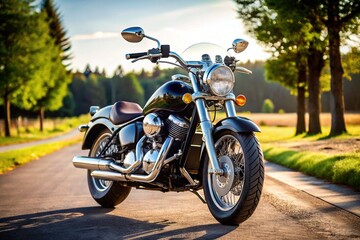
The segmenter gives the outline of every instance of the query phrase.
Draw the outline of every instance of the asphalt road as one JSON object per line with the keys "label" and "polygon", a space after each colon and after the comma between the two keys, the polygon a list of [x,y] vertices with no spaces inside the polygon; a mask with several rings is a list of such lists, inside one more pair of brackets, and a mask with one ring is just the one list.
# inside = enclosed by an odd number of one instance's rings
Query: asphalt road
{"label": "asphalt road", "polygon": [[88,193],[85,170],[77,169],[72,166],[71,160],[74,155],[87,154],[79,150],[81,145],[74,145],[9,172],[0,176],[0,239],[109,239],[290,239],[360,239],[360,218],[312,196],[271,178],[267,176],[265,182],[262,198],[257,209],[252,217],[239,226],[222,226],[212,216],[205,205],[193,193],[164,193],[152,191],[133,190],[125,201],[114,209],[104,209],[97,206]]}

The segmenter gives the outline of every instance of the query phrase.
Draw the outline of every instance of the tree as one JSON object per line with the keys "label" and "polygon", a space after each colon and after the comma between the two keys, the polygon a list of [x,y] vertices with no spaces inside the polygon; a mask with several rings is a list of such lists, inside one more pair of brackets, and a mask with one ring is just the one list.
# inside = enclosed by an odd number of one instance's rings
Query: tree
{"label": "tree", "polygon": [[[296,86],[297,104],[297,114],[296,135],[306,132],[305,116],[306,110],[305,106],[306,84],[307,77],[306,74],[306,66],[305,59],[301,60],[301,57],[292,56],[289,54],[281,54],[278,58],[267,61],[265,65],[265,79],[272,81],[278,81],[284,86],[289,88],[293,88],[294,84]],[[294,61],[295,58],[298,61]]]}
{"label": "tree", "polygon": [[28,109],[35,105],[38,99],[43,97],[44,81],[50,74],[49,68],[50,56],[48,47],[50,42],[47,27],[39,13],[35,12],[31,5],[31,1],[11,0],[5,0],[0,2],[0,94],[2,98],[5,112],[5,135],[10,137],[10,121],[11,117],[10,108],[11,103],[23,108]]}
{"label": "tree", "polygon": [[43,0],[41,4],[41,10],[46,13],[46,22],[48,22],[50,31],[50,34],[55,41],[55,45],[59,47],[60,49],[61,59],[64,65],[64,66],[68,66],[67,61],[71,59],[71,53],[70,55],[71,44],[68,37],[66,37],[66,31],[62,25],[61,20],[61,16],[58,9],[53,2],[53,0]]}
{"label": "tree", "polygon": [[342,65],[340,50],[341,39],[340,34],[347,35],[351,33],[359,34],[360,1],[351,0],[302,0],[301,2],[305,10],[312,14],[313,17],[318,19],[326,26],[328,33],[328,42],[330,63],[331,79],[331,102],[330,106],[332,119],[331,122],[331,128],[330,135],[338,135],[342,133],[347,132],[345,123],[344,114],[345,106],[344,108],[343,85],[342,79],[344,71]]}
{"label": "tree", "polygon": [[[239,15],[245,22],[249,29],[249,31],[255,35],[257,39],[261,41],[270,48],[273,53],[275,59],[280,57],[284,58],[284,55],[289,60],[297,63],[298,70],[297,81],[286,81],[285,86],[292,89],[297,88],[301,91],[298,95],[298,112],[301,116],[298,115],[297,133],[301,133],[304,129],[303,125],[304,121],[304,100],[303,87],[306,82],[305,75],[306,69],[309,69],[308,83],[309,97],[309,109],[310,113],[309,130],[313,133],[321,132],[321,128],[319,119],[320,111],[320,75],[323,65],[323,55],[325,47],[321,42],[321,26],[317,24],[316,19],[310,19],[310,15],[305,11],[298,2],[282,0],[238,0],[239,7],[238,9]],[[308,60],[306,64],[308,67],[305,66],[304,59]],[[284,82],[284,77],[279,79]],[[279,72],[277,74],[287,74]]]}
{"label": "tree", "polygon": [[65,36],[66,32],[62,26],[58,12],[53,3],[52,0],[43,0],[41,7],[41,11],[44,16],[44,20],[47,22],[49,29],[49,36],[54,40],[52,45],[56,44],[51,51],[51,57],[52,55],[51,64],[51,75],[46,81],[45,95],[39,100],[37,104],[34,109],[39,111],[40,121],[40,131],[43,131],[43,123],[45,110],[55,111],[59,109],[62,105],[63,99],[67,94],[68,89],[68,85],[71,80],[71,76],[66,71],[66,67],[63,62],[70,59],[69,58],[68,52],[71,46],[68,40]]}
{"label": "tree", "polygon": [[265,99],[263,103],[262,110],[263,113],[273,113],[274,111],[274,106],[273,102],[269,99]]}

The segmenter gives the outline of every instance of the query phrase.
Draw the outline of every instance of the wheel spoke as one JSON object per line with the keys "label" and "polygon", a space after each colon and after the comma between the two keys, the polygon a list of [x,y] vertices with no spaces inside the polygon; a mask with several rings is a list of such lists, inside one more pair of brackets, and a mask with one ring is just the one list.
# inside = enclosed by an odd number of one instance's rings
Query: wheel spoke
{"label": "wheel spoke", "polygon": [[[231,209],[236,206],[237,203],[240,199],[243,187],[243,183],[245,172],[244,170],[245,166],[244,157],[242,148],[238,139],[231,135],[224,135],[215,143],[216,153],[219,160],[222,156],[227,156],[230,160],[226,160],[226,165],[228,161],[234,166],[232,168],[233,172],[230,171],[228,174],[233,174],[235,177],[227,179],[233,179],[232,181],[226,180],[226,174],[220,178],[220,177],[212,175],[208,175],[209,179],[208,183],[211,190],[211,196],[213,199],[215,204],[221,209],[226,211]],[[226,193],[224,193],[224,188],[231,189]],[[226,186],[227,184],[231,184],[231,186]],[[214,185],[217,184],[217,187]],[[209,164],[209,168],[211,167]]]}

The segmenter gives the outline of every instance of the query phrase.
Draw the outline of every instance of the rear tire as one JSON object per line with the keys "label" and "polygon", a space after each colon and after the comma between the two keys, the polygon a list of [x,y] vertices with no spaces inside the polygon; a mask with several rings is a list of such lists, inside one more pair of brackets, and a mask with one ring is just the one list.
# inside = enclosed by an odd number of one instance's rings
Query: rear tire
{"label": "rear tire", "polygon": [[[91,195],[95,201],[103,207],[112,208],[117,205],[124,201],[131,191],[131,187],[127,187],[123,186],[118,182],[99,179],[95,178],[91,176],[91,170],[88,170],[87,175],[88,185]],[[111,136],[111,132],[107,129],[101,132],[98,136],[94,142],[92,147],[89,153],[89,157],[97,157],[100,153]],[[106,151],[112,151],[111,147]]]}
{"label": "rear tire", "polygon": [[204,192],[208,207],[213,216],[221,223],[227,225],[237,225],[245,221],[252,215],[256,208],[260,199],[264,178],[263,154],[257,139],[253,133],[239,133],[228,131],[222,131],[214,137],[216,155],[219,160],[221,168],[226,170],[224,176],[209,174],[209,169],[211,169],[211,165],[207,156],[205,160],[203,170],[203,178]]}

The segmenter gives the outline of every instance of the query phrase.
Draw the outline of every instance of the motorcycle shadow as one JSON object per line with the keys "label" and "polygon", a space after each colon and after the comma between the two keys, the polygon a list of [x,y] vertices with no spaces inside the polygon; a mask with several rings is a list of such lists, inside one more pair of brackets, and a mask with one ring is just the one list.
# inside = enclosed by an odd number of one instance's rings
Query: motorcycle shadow
{"label": "motorcycle shadow", "polygon": [[198,225],[189,227],[181,228],[175,222],[171,222],[167,220],[153,223],[109,214],[113,209],[106,209],[99,207],[80,208],[66,209],[36,213],[4,218],[0,218],[0,239],[51,239],[55,240],[62,239],[161,239],[215,239],[223,236],[236,229],[236,227],[217,224]]}

